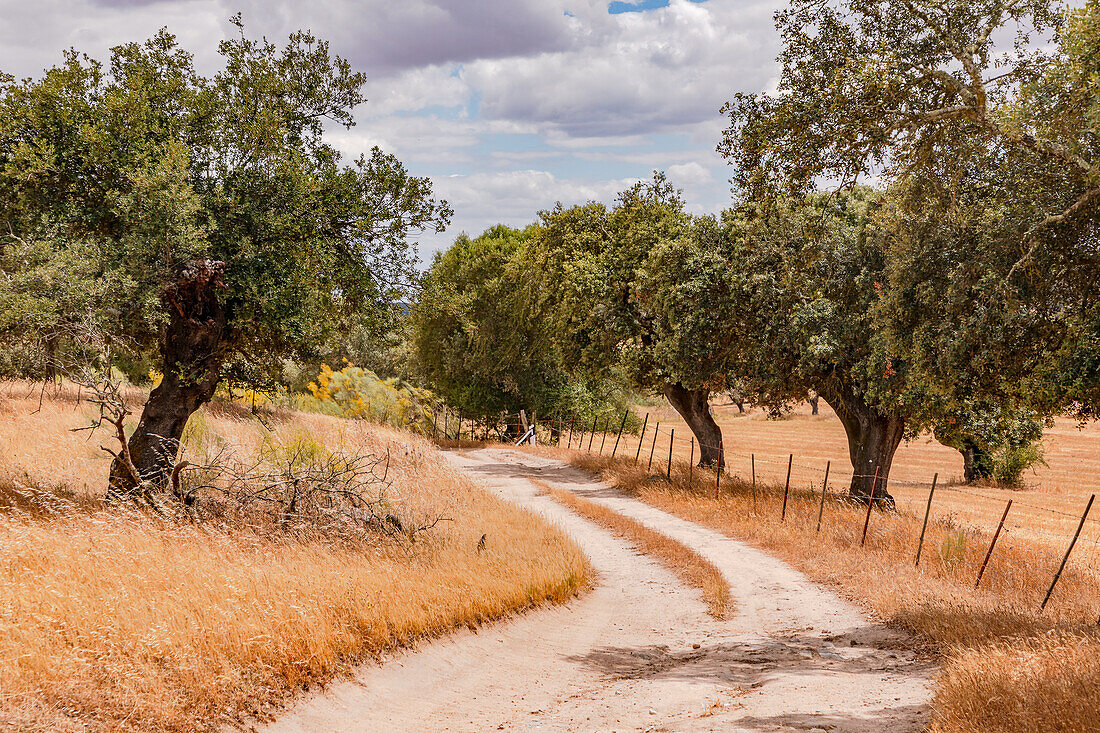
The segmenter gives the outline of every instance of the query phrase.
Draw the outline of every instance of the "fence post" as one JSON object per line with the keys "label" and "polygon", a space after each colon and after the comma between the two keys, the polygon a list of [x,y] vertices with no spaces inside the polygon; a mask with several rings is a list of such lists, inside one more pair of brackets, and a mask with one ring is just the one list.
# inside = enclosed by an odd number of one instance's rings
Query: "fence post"
{"label": "fence post", "polygon": [[669,481],[671,481],[671,467],[674,444],[674,427],[670,431],[670,445],[668,459],[666,476]]}
{"label": "fence post", "polygon": [[789,459],[784,492],[781,519],[781,521],[785,521],[785,514],[787,506],[791,472],[793,461],[793,453],[789,455]]}
{"label": "fence post", "polygon": [[660,425],[659,420],[655,426],[655,431],[651,443],[651,449],[648,463],[647,467],[647,471],[651,471],[654,454],[655,450],[655,446],[656,440],[659,434],[659,429]]}
{"label": "fence post", "polygon": [[574,430],[575,417],[571,417],[567,442],[567,449],[571,449],[572,442]]}
{"label": "fence post", "polygon": [[635,463],[637,464],[639,461],[640,453],[644,440],[646,430],[648,422],[648,413],[646,413],[645,418],[643,424],[643,429],[640,434],[639,439],[639,443],[636,452]]}
{"label": "fence post", "polygon": [[[722,466],[720,462],[716,467],[716,489],[715,498],[719,499],[720,479],[722,471]],[[721,445],[721,439],[720,442]]]}
{"label": "fence post", "polygon": [[866,538],[869,525],[869,521],[873,507],[878,476],[879,476],[879,467],[876,467],[871,493],[868,503],[868,507],[861,539],[861,548],[865,545]]}
{"label": "fence post", "polygon": [[604,424],[601,433],[601,443],[599,451],[599,455],[602,456],[602,452],[604,448],[606,442],[608,422],[608,418],[605,418]]}
{"label": "fence post", "polygon": [[822,490],[822,494],[819,505],[819,511],[817,519],[816,532],[820,534],[820,531],[822,520],[823,509],[829,474],[831,465],[831,461],[827,461],[827,463]]}
{"label": "fence post", "polygon": [[591,452],[592,445],[597,425],[598,416],[594,417],[592,429],[590,432],[590,439],[588,445],[588,452]]}
{"label": "fence post", "polygon": [[694,437],[692,437],[691,442],[691,451],[689,461],[689,487],[692,483],[693,473],[694,453],[695,441]]}
{"label": "fence post", "polygon": [[915,567],[918,567],[930,514],[930,510],[938,478],[938,471],[934,475],[928,498],[923,522],[918,545],[915,562]]}
{"label": "fence post", "polygon": [[752,491],[754,514],[757,510],[757,497],[756,484],[755,461],[755,454],[752,452],[751,457],[752,485]]}
{"label": "fence post", "polygon": [[1077,529],[1063,558],[1060,566],[1055,576],[1040,607],[1040,611],[1044,610],[1063,571],[1068,561],[1068,559],[1078,539],[1090,510],[1097,495],[1093,494],[1090,497]]}
{"label": "fence post", "polygon": [[983,575],[992,554],[998,538],[1002,530],[1005,521],[1012,505],[1012,500],[1010,499],[1007,504],[1003,514],[991,541],[991,543],[979,570],[975,585],[976,590],[979,586]]}
{"label": "fence post", "polygon": [[614,458],[616,454],[617,450],[625,424],[629,411],[628,409],[624,414],[620,426],[616,440],[611,457]]}

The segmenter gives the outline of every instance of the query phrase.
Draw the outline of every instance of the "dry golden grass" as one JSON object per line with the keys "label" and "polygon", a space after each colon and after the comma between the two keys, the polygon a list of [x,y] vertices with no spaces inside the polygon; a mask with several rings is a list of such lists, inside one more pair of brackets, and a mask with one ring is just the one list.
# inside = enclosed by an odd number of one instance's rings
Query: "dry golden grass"
{"label": "dry golden grass", "polygon": [[690,585],[700,590],[709,615],[719,620],[729,617],[732,611],[729,586],[715,566],[689,547],[634,520],[599,504],[578,496],[574,493],[553,487],[541,480],[532,479],[533,483],[540,486],[556,501],[625,539],[643,553],[652,556]]}
{"label": "dry golden grass", "polygon": [[[29,511],[9,505],[0,515],[0,723],[22,730],[204,731],[247,714],[265,715],[292,691],[329,678],[397,646],[461,626],[472,626],[536,604],[566,600],[590,582],[590,567],[580,550],[563,534],[532,515],[484,493],[445,462],[429,442],[394,430],[324,416],[286,413],[267,419],[277,437],[307,432],[330,447],[345,442],[393,455],[391,499],[406,517],[445,514],[452,519],[412,544],[386,541],[355,548],[322,541],[265,536],[236,528],[178,524],[99,504],[94,499],[105,485],[109,458],[98,449],[98,439],[67,431],[87,422],[90,413],[69,388],[40,401],[26,384],[5,385],[0,392],[0,485],[64,488],[42,492],[69,498],[43,500],[53,511]],[[207,430],[219,439],[247,450],[268,431],[255,420],[232,407],[203,411]]]}
{"label": "dry golden grass", "polygon": [[962,731],[1016,731],[1032,733],[1084,733],[1098,730],[1100,721],[1100,642],[1079,636],[1054,633],[1035,639],[1020,639],[960,652],[946,668],[938,690],[939,730]]}
{"label": "dry golden grass", "polygon": [[[611,460],[584,453],[572,453],[573,464],[600,474],[606,481],[665,511],[749,542],[783,558],[812,577],[832,585],[887,623],[911,630],[944,656],[944,670],[937,688],[933,729],[942,733],[972,731],[1096,730],[1096,691],[1100,686],[1096,663],[1080,664],[1082,657],[1100,652],[1097,616],[1100,611],[1100,586],[1096,572],[1082,563],[1068,565],[1045,612],[1038,609],[1061,559],[1044,545],[1003,535],[977,589],[973,586],[992,533],[960,526],[949,519],[934,519],[929,526],[919,568],[913,565],[922,518],[903,513],[872,512],[866,547],[860,545],[866,510],[833,497],[825,501],[820,534],[816,530],[820,494],[791,491],[785,521],[781,522],[782,486],[760,485],[754,502],[750,486],[724,478],[716,497],[714,474],[695,469],[690,483],[686,465],[674,462],[672,482],[647,482],[648,471],[629,460]],[[999,705],[989,704],[993,693],[1013,700]]]}

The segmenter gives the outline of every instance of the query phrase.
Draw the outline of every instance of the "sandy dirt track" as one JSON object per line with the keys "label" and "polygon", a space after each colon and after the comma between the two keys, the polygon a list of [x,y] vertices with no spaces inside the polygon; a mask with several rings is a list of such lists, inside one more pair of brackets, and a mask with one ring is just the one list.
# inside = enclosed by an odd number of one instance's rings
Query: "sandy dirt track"
{"label": "sandy dirt track", "polygon": [[[332,684],[325,692],[303,698],[276,722],[260,729],[267,733],[407,731],[920,731],[927,721],[931,665],[904,649],[904,638],[867,620],[858,610],[782,562],[745,545],[621,495],[581,471],[553,460],[511,450],[492,449],[449,455],[454,463],[503,497],[542,514],[568,531],[587,552],[599,574],[598,587],[567,606],[536,611],[477,632],[461,632],[399,655],[382,665],[366,665],[353,679]],[[620,540],[540,494],[533,476],[614,509],[693,547],[718,567],[730,584],[736,609],[731,620],[716,621],[707,616],[699,593]]]}

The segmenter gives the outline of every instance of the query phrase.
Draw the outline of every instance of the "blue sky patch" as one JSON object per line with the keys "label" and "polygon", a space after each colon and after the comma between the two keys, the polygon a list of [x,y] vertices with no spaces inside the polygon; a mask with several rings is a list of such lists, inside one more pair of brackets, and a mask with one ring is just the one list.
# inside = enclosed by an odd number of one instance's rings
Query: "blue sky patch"
{"label": "blue sky patch", "polygon": [[[614,0],[608,4],[608,13],[614,15],[629,12],[639,12],[666,7],[669,5],[669,0],[633,0],[629,1],[619,0]],[[705,2],[707,0],[690,0],[697,3]]]}

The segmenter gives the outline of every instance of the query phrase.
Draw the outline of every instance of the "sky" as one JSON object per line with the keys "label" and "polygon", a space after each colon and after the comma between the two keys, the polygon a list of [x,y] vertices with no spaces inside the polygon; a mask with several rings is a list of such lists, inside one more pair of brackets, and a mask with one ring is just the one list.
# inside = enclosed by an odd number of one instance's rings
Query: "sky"
{"label": "sky", "polygon": [[431,177],[436,193],[450,202],[456,213],[447,233],[417,236],[425,263],[463,231],[473,235],[498,222],[518,227],[536,220],[539,210],[591,200],[611,201],[618,192],[660,168],[683,190],[691,212],[716,212],[730,203],[729,168],[714,150],[727,123],[718,110],[734,93],[770,90],[776,85],[778,41],[772,18],[779,0],[283,0],[0,0],[0,69],[17,77],[35,76],[60,61],[62,50],[71,47],[105,60],[112,45],[146,38],[166,26],[195,57],[200,72],[213,73],[218,67],[217,41],[235,32],[228,20],[240,10],[249,34],[279,41],[296,29],[310,29],[367,76],[366,103],[356,110],[356,127],[332,131],[330,141],[351,157],[377,146],[398,156],[415,175]]}

